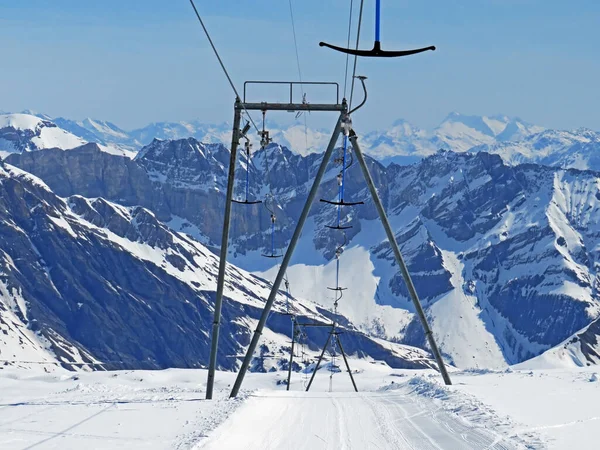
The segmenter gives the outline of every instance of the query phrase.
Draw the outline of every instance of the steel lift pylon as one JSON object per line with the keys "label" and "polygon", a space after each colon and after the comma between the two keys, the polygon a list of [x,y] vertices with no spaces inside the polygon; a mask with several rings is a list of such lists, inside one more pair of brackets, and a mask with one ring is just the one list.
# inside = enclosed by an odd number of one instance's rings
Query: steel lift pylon
{"label": "steel lift pylon", "polygon": [[[305,111],[335,111],[340,113],[338,119],[289,244],[287,248],[256,328],[229,397],[237,396],[282,282],[324,175],[342,131],[347,132],[362,172],[403,278],[406,284],[412,301],[445,384],[450,385],[451,381],[416,291],[380,198],[359,145],[357,136],[353,128],[345,99],[339,102],[339,90],[336,104],[292,103],[292,87],[297,84],[308,85],[312,83],[288,82],[272,82],[277,84],[290,84],[290,103],[249,103],[245,102],[247,84],[256,83],[272,83],[268,82],[245,82],[244,87],[244,103],[238,98],[235,103],[235,110],[225,213],[223,229],[212,336],[206,399],[212,398],[216,364],[226,261],[237,150],[240,137],[240,125],[241,115],[244,110]],[[361,81],[364,88],[364,77],[358,77]],[[338,83],[313,83],[336,85]]]}

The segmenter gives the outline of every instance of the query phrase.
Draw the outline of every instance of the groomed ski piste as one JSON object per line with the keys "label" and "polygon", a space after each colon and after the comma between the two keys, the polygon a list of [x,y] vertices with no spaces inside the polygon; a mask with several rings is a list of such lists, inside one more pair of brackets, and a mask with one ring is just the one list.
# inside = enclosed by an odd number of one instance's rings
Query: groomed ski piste
{"label": "groomed ski piste", "polygon": [[438,373],[432,370],[397,370],[380,363],[352,358],[350,363],[360,392],[353,392],[348,375],[342,372],[334,372],[331,393],[329,389],[330,371],[325,367],[319,371],[309,393],[304,392],[308,375],[294,372],[289,393],[285,389],[286,372],[250,373],[238,398],[230,399],[229,394],[235,375],[231,372],[217,372],[214,401],[204,400],[206,371],[173,369],[159,371],[71,372],[51,366],[32,368],[4,367],[0,372],[0,448],[9,449],[266,449],[596,449],[597,442],[594,436],[598,428],[600,391],[597,368],[530,369],[525,365],[501,371],[452,371],[453,386],[445,387]]}

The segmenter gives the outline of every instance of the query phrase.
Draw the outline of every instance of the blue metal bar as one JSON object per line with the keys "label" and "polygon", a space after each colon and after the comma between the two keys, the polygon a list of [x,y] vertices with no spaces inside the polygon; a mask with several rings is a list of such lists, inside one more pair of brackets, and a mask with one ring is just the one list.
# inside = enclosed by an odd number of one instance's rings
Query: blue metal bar
{"label": "blue metal bar", "polygon": [[274,220],[272,220],[271,231],[271,235],[272,253],[270,254],[275,255],[274,246],[274,238],[275,224]]}
{"label": "blue metal bar", "polygon": [[376,0],[376,13],[375,34],[375,41],[378,42],[380,41],[380,15],[381,9],[380,4],[380,0]]}
{"label": "blue metal bar", "polygon": [[[346,170],[346,161],[348,141],[348,137],[344,135],[343,148],[342,173],[342,180],[339,189],[338,201],[342,204],[344,197],[345,174]],[[341,211],[342,205],[338,205],[337,225],[340,226],[341,218]]]}
{"label": "blue metal bar", "polygon": [[248,201],[249,195],[249,172],[250,156],[248,152],[247,155],[247,160],[246,165],[247,163],[246,172],[246,183],[245,196],[245,200]]}

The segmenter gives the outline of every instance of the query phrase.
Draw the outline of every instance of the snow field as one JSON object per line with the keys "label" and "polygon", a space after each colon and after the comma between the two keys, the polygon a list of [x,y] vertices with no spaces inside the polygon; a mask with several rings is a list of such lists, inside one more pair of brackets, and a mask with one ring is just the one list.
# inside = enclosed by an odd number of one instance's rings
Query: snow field
{"label": "snow field", "polygon": [[596,372],[591,368],[567,370],[475,370],[451,373],[454,385],[446,388],[435,370],[393,370],[384,364],[351,359],[350,363],[360,392],[354,394],[347,372],[335,372],[332,377],[333,392],[329,392],[330,372],[325,369],[318,371],[310,393],[304,391],[309,374],[293,373],[290,392],[285,391],[286,372],[248,373],[241,396],[236,399],[227,399],[235,377],[232,372],[217,372],[214,401],[204,401],[206,370],[125,371],[72,373],[61,369],[49,374],[40,367],[26,370],[11,368],[0,369],[0,449],[77,449],[87,447],[97,449],[254,449],[484,449],[595,449],[600,385]]}

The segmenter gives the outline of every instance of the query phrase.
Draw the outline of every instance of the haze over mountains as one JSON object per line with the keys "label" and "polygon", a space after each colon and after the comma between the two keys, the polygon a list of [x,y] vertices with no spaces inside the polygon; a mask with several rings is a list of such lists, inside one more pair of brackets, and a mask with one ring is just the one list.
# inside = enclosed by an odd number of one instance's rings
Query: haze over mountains
{"label": "haze over mountains", "polygon": [[[501,155],[504,160],[511,164],[530,162],[553,166],[600,170],[600,162],[597,155],[600,148],[600,133],[588,129],[566,130],[554,130],[530,124],[520,119],[502,115],[488,116],[471,116],[453,112],[433,131],[424,130],[402,119],[397,120],[389,128],[371,131],[361,130],[365,151],[385,165],[394,162],[401,164],[411,164],[442,149],[458,152],[471,151],[484,151]],[[64,135],[61,141],[51,138],[15,145],[14,150],[51,147],[70,148],[80,145],[81,141],[98,143],[107,150],[131,156],[154,139],[169,140],[193,137],[200,142],[230,145],[231,127],[230,123],[209,124],[198,121],[153,123],[139,129],[127,131],[108,121],[89,119],[78,121],[62,118],[54,118],[26,110],[20,120],[25,121],[24,127],[31,127],[32,118],[27,116],[35,115],[39,119],[56,125]],[[285,128],[269,122],[268,127],[275,142],[287,147],[296,153],[303,155],[322,151],[329,140],[331,130],[306,129],[300,121]],[[10,121],[16,122],[16,115],[5,115],[0,127],[0,151],[10,151],[10,146],[3,138]],[[250,133],[256,150],[259,138]],[[8,137],[8,142],[15,139]]]}

